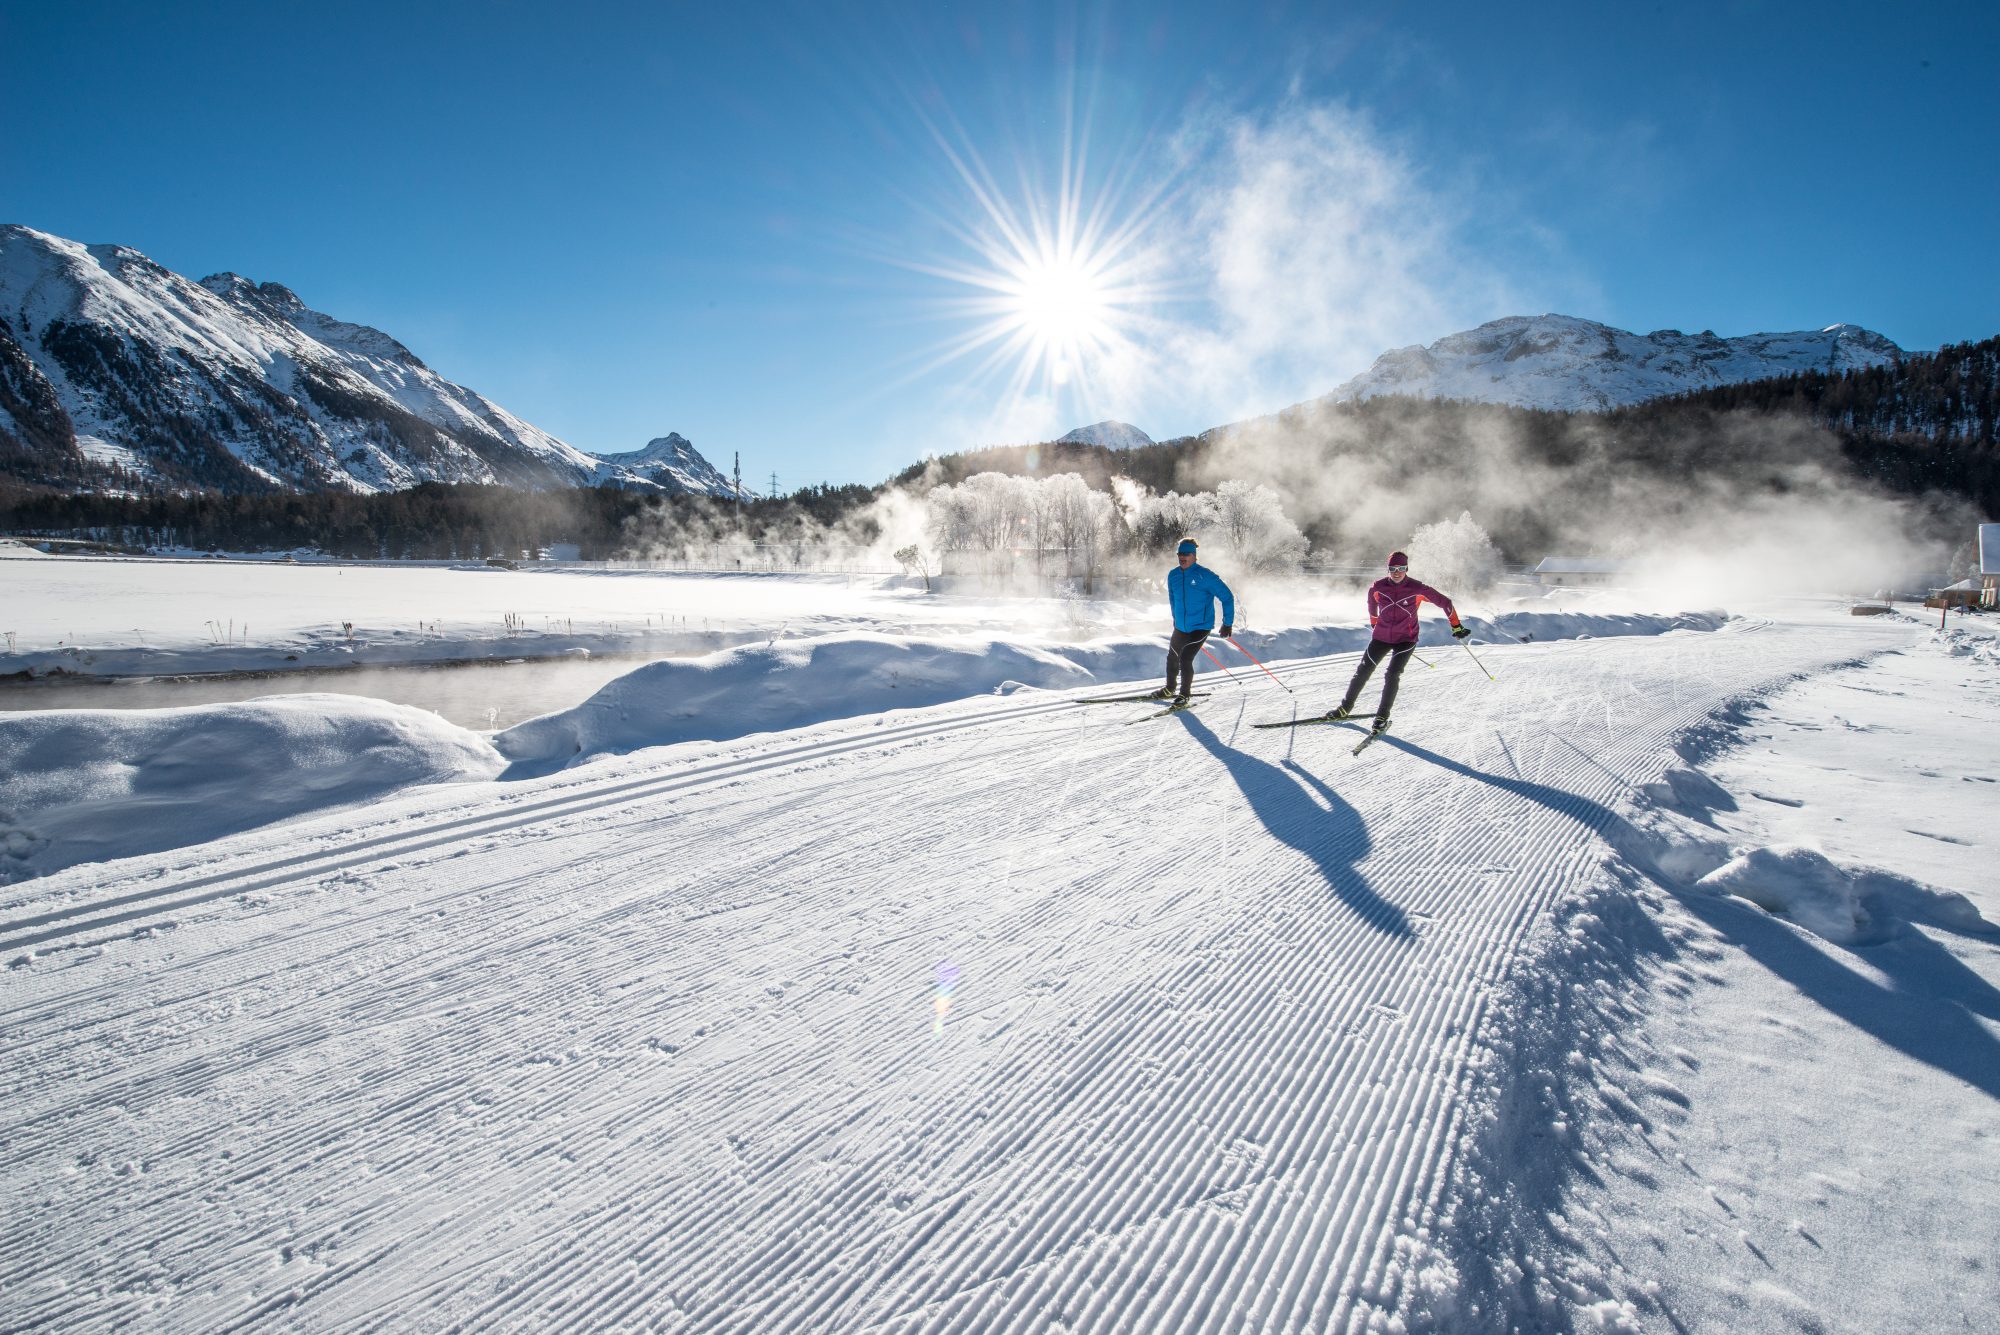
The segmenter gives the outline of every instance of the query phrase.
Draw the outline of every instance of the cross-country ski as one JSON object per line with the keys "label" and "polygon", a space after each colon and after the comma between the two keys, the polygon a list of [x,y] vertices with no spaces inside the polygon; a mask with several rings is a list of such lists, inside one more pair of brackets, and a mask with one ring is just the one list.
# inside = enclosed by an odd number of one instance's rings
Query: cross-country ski
{"label": "cross-country ski", "polygon": [[1288,720],[1253,723],[1251,727],[1259,729],[1282,729],[1322,725],[1331,725],[1374,718],[1373,714],[1350,714],[1337,718],[1324,715],[1318,715]]}

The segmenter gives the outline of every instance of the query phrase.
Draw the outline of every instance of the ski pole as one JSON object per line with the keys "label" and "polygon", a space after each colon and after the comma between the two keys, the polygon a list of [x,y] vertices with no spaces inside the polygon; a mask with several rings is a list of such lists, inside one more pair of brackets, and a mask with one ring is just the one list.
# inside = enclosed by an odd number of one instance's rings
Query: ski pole
{"label": "ski pole", "polygon": [[1241,652],[1269,676],[1288,693],[1293,693],[1290,687],[1277,678],[1270,670],[1252,655],[1238,642],[1229,637],[1225,642],[1230,643]]}
{"label": "ski pole", "polygon": [[1228,669],[1214,653],[1203,644],[1202,650],[1230,680],[1235,681],[1241,687],[1241,681],[1232,673]]}
{"label": "ski pole", "polygon": [[1489,670],[1485,669],[1483,664],[1472,651],[1470,645],[1463,640],[1459,642],[1483,673],[1488,676],[1489,680],[1498,681]]}

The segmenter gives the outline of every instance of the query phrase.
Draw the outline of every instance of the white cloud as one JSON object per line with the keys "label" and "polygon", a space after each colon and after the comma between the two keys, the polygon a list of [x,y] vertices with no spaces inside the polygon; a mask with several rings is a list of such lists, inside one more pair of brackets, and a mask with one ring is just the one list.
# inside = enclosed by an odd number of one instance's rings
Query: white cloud
{"label": "white cloud", "polygon": [[1160,174],[1174,173],[1173,189],[1149,194],[1147,213],[1131,238],[1120,258],[1134,289],[1166,297],[1118,312],[1118,335],[1065,385],[1021,385],[1007,376],[1012,367],[989,368],[950,397],[985,396],[990,423],[978,440],[1023,439],[1022,430],[1042,424],[1057,429],[1107,417],[1134,421],[1157,436],[1197,430],[1268,411],[1329,390],[1391,348],[1427,341],[1520,308],[1522,299],[1481,244],[1482,224],[1467,187],[1445,188],[1408,145],[1399,143],[1365,114],[1344,104],[1293,100],[1266,114],[1193,119],[1171,138]]}

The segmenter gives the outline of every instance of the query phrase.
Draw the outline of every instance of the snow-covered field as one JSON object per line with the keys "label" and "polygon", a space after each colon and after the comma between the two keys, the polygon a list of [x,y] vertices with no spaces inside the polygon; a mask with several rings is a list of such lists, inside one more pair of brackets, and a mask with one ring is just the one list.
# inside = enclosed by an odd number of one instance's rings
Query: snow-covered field
{"label": "snow-covered field", "polygon": [[[114,739],[140,724],[84,718],[105,751],[62,792],[62,763],[32,755],[1,717],[15,865],[50,872],[0,888],[0,1042],[11,1078],[0,1194],[0,1328],[769,1330],[1978,1329],[1999,1298],[2000,896],[1991,870],[2000,652],[1976,633],[1828,616],[1573,621],[1480,649],[1497,682],[1451,644],[1407,675],[1394,733],[1356,757],[1350,727],[1249,728],[1333,704],[1354,660],[1326,627],[1268,631],[1278,684],[1250,669],[1188,714],[1126,726],[1136,707],[1072,704],[1121,674],[1151,679],[1144,645],[969,637],[955,624],[897,638],[872,619],[638,671],[563,716],[500,733],[492,744],[394,705],[275,728],[257,705],[197,727],[179,710],[118,757]],[[252,781],[351,805],[228,834],[227,745],[256,725],[289,749]],[[125,831],[176,830],[182,845],[90,862],[27,806],[68,819],[101,799]],[[721,679],[747,703],[742,726],[703,730],[680,705]],[[445,784],[357,793],[350,785],[393,764]],[[147,811],[208,783],[165,824]]]}
{"label": "snow-covered field", "polygon": [[[510,571],[463,565],[315,563],[45,557],[17,544],[0,568],[9,595],[0,611],[0,675],[101,677],[224,672],[267,672],[593,653],[696,654],[739,644],[856,631],[904,635],[1005,634],[1022,641],[1071,643],[1110,636],[1159,633],[1165,622],[1163,585],[1114,597],[1059,599],[962,591],[926,593],[917,579],[876,575],[711,575],[533,565]],[[1362,623],[1359,590],[1305,580],[1274,586],[1238,585],[1240,625],[1260,631]],[[1684,603],[1640,604],[1630,596],[1520,587],[1480,615],[1682,610]],[[1545,633],[1571,634],[1592,629],[1574,621],[1543,626]]]}
{"label": "snow-covered field", "polygon": [[905,631],[966,629],[997,613],[1006,625],[1033,616],[1055,626],[1059,615],[1041,600],[1016,600],[1024,610],[1010,618],[994,600],[930,600],[903,581],[875,576],[676,576],[652,572],[528,567],[512,571],[471,566],[80,558],[9,559],[0,570],[12,594],[0,616],[0,673],[111,675],[286,670],[597,652],[696,653],[779,634],[862,628]]}

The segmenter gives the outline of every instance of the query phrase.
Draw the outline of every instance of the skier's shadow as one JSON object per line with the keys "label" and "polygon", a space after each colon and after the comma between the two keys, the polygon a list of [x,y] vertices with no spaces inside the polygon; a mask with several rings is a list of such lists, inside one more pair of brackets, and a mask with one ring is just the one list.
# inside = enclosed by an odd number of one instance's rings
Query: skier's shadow
{"label": "skier's shadow", "polygon": [[1365,823],[1356,811],[1318,778],[1290,761],[1280,768],[1230,747],[1192,715],[1181,716],[1190,733],[1222,763],[1250,803],[1253,812],[1275,838],[1305,854],[1321,872],[1336,897],[1356,913],[1364,924],[1395,939],[1415,939],[1404,910],[1379,896],[1354,865],[1373,848]]}
{"label": "skier's shadow", "polygon": [[1833,957],[1760,909],[1733,898],[1695,889],[1657,868],[1658,840],[1599,802],[1551,786],[1481,771],[1403,739],[1385,736],[1383,743],[1455,774],[1510,792],[1571,818],[1604,837],[1641,874],[1674,897],[1686,909],[1823,1008],[1885,1043],[2000,1100],[2000,1043],[1973,1015],[2000,1019],[2000,992],[1931,938],[1910,930],[1880,944],[1856,947],[1834,945],[1890,980],[1886,985]]}

